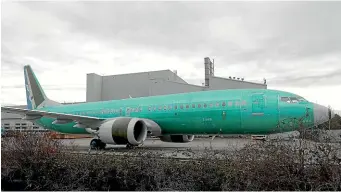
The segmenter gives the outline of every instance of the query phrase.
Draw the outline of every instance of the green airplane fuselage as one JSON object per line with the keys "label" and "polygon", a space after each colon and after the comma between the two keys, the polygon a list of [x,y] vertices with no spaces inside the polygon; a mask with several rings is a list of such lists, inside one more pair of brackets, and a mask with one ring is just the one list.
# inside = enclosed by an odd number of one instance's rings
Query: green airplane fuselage
{"label": "green airplane fuselage", "polygon": [[[305,100],[295,103],[289,103],[281,101],[281,97],[300,97],[291,93],[276,90],[258,89],[235,89],[229,90],[206,91],[146,97],[107,101],[85,103],[47,107],[39,110],[104,118],[127,117],[134,117],[150,119],[157,123],[161,127],[163,135],[174,134],[191,134],[195,135],[202,134],[266,134],[291,131],[297,129],[299,125],[310,126],[314,123],[313,104]],[[51,124],[56,119],[44,117],[35,122],[46,128],[63,133],[82,134],[89,133],[83,128],[74,128],[75,122],[63,124]]]}

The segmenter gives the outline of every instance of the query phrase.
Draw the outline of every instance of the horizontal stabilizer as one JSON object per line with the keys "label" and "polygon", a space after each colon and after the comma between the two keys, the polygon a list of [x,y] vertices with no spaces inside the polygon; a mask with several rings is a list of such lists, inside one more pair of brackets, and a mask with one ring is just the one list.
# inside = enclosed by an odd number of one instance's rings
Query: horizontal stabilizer
{"label": "horizontal stabilizer", "polygon": [[5,107],[1,107],[1,112],[18,114],[21,115],[26,116],[23,118],[28,118],[37,117],[35,118],[42,117],[47,117],[63,120],[64,124],[67,121],[71,122],[74,121],[79,123],[88,125],[95,124],[106,119],[101,118],[85,116],[69,114],[64,113],[60,113],[44,111],[36,110],[32,110],[20,108]]}

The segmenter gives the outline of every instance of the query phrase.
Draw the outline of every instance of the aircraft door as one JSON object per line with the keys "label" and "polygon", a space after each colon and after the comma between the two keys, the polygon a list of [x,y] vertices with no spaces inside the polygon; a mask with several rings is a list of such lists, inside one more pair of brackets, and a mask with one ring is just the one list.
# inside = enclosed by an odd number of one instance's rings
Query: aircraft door
{"label": "aircraft door", "polygon": [[218,131],[223,133],[224,134],[232,134],[237,133],[240,131],[241,125],[241,107],[243,103],[241,99],[237,98],[238,99],[233,99],[227,100],[222,102],[222,107],[220,113],[221,124],[218,128],[220,129]]}
{"label": "aircraft door", "polygon": [[222,113],[222,120],[226,120],[226,110],[223,110]]}
{"label": "aircraft door", "polygon": [[262,93],[256,93],[258,94],[253,94],[252,97],[252,114],[254,115],[258,115],[256,114],[260,115],[264,114],[264,109],[265,105],[264,94]]}
{"label": "aircraft door", "polygon": [[254,134],[259,134],[266,133],[274,131],[278,128],[278,100],[277,95],[272,95],[261,93],[254,93],[249,96],[245,95],[244,98],[251,97],[251,103],[243,106],[241,110],[243,115],[242,116],[243,121],[242,122],[242,127],[245,132],[250,132]]}

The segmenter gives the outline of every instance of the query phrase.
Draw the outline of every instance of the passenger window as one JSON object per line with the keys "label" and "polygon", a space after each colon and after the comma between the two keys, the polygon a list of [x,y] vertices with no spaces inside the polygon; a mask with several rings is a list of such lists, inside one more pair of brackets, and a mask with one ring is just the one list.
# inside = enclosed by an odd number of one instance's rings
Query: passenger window
{"label": "passenger window", "polygon": [[189,108],[189,105],[187,103],[186,108]]}
{"label": "passenger window", "polygon": [[192,104],[192,108],[195,108],[195,104]]}
{"label": "passenger window", "polygon": [[180,108],[183,109],[183,105],[180,105]]}
{"label": "passenger window", "polygon": [[226,105],[225,101],[224,103],[223,101],[222,106],[225,107]]}
{"label": "passenger window", "polygon": [[177,109],[177,105],[175,105],[174,107],[175,111]]}
{"label": "passenger window", "polygon": [[244,99],[241,104],[241,105],[245,106],[246,105],[246,101]]}
{"label": "passenger window", "polygon": [[198,104],[198,108],[201,108],[201,104]]}
{"label": "passenger window", "polygon": [[204,105],[204,108],[208,107],[207,106],[206,102]]}

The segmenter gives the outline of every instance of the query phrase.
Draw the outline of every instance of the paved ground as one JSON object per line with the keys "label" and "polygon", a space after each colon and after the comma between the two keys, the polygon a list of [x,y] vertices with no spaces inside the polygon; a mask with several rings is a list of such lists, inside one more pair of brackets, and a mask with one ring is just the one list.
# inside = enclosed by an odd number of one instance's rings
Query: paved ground
{"label": "paved ground", "polygon": [[[195,138],[192,142],[186,143],[173,143],[163,142],[158,139],[147,139],[144,143],[144,145],[139,147],[144,149],[151,150],[163,151],[168,150],[174,151],[175,150],[184,150],[188,149],[195,150],[203,150],[207,148],[222,150],[222,149],[227,150],[242,149],[247,143],[256,142],[249,139],[224,138],[215,138],[213,141],[209,138]],[[61,141],[67,146],[75,145],[77,150],[88,150],[91,138],[87,138],[85,139],[66,139]],[[113,150],[117,151],[124,150],[125,152],[125,145],[107,145],[107,150]]]}
{"label": "paved ground", "polygon": [[107,145],[106,149],[99,151],[93,150],[89,151],[89,144],[91,140],[90,138],[88,139],[66,139],[61,141],[68,146],[76,146],[72,151],[78,153],[92,153],[90,154],[104,153],[108,155],[127,155],[131,156],[142,157],[145,155],[153,155],[154,157],[169,158],[178,158],[182,159],[195,158],[205,155],[209,155],[215,150],[223,150],[226,152],[234,151],[235,149],[239,149],[243,148],[246,144],[258,141],[253,141],[249,139],[223,138],[216,138],[213,140],[209,138],[195,138],[192,142],[186,143],[173,143],[163,142],[158,139],[147,139],[144,143],[144,145],[134,149],[126,149],[125,145]]}
{"label": "paved ground", "polygon": [[[163,142],[158,139],[147,139],[143,145],[135,149],[126,149],[124,145],[117,146],[113,145],[107,145],[107,149],[99,151],[94,150],[90,151],[91,154],[104,153],[108,155],[127,155],[131,156],[142,157],[145,155],[152,155],[156,157],[166,158],[170,157],[184,159],[201,157],[207,155],[212,156],[212,155],[223,158],[225,157],[224,154],[230,154],[237,149],[237,150],[242,149],[245,145],[257,142],[263,142],[249,139],[235,138],[219,138],[219,137],[212,140],[209,138],[195,138],[192,142],[186,143],[171,143]],[[90,138],[88,139],[76,139],[62,140],[63,144],[70,146],[74,145],[75,149],[71,151],[78,153],[89,153],[89,144],[91,140]],[[299,146],[300,143],[305,146],[311,149],[315,149],[316,145],[323,145],[323,143],[317,143],[310,141],[305,141],[304,145],[301,140],[286,140],[281,141],[293,146]],[[337,148],[337,157],[341,159],[341,148],[340,144],[333,143],[330,145]],[[223,150],[223,152],[215,153],[218,150]]]}

